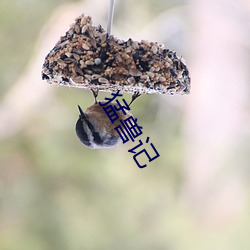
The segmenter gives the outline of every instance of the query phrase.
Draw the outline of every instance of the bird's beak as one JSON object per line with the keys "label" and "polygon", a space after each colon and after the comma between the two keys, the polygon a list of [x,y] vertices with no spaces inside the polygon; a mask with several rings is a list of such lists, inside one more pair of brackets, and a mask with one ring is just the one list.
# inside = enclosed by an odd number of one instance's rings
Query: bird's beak
{"label": "bird's beak", "polygon": [[85,118],[85,115],[83,111],[79,105],[78,104],[78,108],[80,115],[81,118]]}

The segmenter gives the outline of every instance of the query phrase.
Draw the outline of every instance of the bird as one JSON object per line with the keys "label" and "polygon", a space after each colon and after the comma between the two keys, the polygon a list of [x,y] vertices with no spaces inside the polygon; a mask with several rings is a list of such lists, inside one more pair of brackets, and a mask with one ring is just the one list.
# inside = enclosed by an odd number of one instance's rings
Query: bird
{"label": "bird", "polygon": [[[95,100],[94,104],[88,107],[85,111],[78,105],[79,115],[75,128],[76,134],[82,144],[90,149],[111,148],[118,146],[122,140],[120,136],[115,128],[120,125],[120,120],[124,120],[133,115],[127,111],[125,115],[122,110],[116,111],[119,118],[112,123],[103,108],[104,107],[98,104],[100,103],[105,105],[106,101],[97,102],[98,91],[91,90]],[[135,94],[130,103],[129,106],[133,103],[136,98],[136,94]],[[116,106],[116,103],[112,102],[107,105]]]}

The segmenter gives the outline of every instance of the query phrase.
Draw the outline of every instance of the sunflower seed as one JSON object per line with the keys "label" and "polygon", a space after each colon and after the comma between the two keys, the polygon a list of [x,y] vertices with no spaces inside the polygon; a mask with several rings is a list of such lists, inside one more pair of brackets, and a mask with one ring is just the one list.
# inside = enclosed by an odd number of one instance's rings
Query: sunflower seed
{"label": "sunflower seed", "polygon": [[67,64],[69,64],[76,61],[74,60],[76,59],[70,58],[65,58],[63,61]]}
{"label": "sunflower seed", "polygon": [[88,60],[84,62],[86,63],[84,64],[89,65],[94,65],[94,62],[90,60]]}
{"label": "sunflower seed", "polygon": [[77,77],[72,77],[73,82],[78,83],[82,83],[83,81],[83,77],[81,76],[75,76]]}
{"label": "sunflower seed", "polygon": [[149,76],[147,75],[143,75],[139,78],[143,81],[149,81]]}
{"label": "sunflower seed", "polygon": [[102,61],[101,60],[100,58],[95,58],[94,62],[96,65],[100,65]]}
{"label": "sunflower seed", "polygon": [[154,73],[149,71],[148,70],[147,74],[152,80],[154,77]]}
{"label": "sunflower seed", "polygon": [[83,49],[85,50],[89,50],[90,48],[87,44],[83,43],[82,46]]}
{"label": "sunflower seed", "polygon": [[74,68],[75,72],[79,74],[79,75],[83,75],[83,72],[79,67],[75,66]]}
{"label": "sunflower seed", "polygon": [[80,60],[80,56],[77,54],[73,53],[74,58],[78,61]]}
{"label": "sunflower seed", "polygon": [[141,76],[142,74],[142,72],[141,72],[135,68],[130,68],[129,70],[129,74],[132,76]]}
{"label": "sunflower seed", "polygon": [[60,59],[57,61],[60,66],[66,66],[67,64],[61,59]]}
{"label": "sunflower seed", "polygon": [[70,58],[72,54],[73,53],[67,52],[66,51],[65,55]]}
{"label": "sunflower seed", "polygon": [[110,82],[105,78],[102,77],[97,80],[101,83],[108,84]]}
{"label": "sunflower seed", "polygon": [[80,29],[79,25],[75,25],[75,30],[78,35],[80,33]]}
{"label": "sunflower seed", "polygon": [[157,46],[153,45],[151,48],[151,51],[155,54],[156,54],[158,50]]}
{"label": "sunflower seed", "polygon": [[91,78],[94,80],[94,79],[98,79],[102,76],[101,75],[95,74],[93,74]]}
{"label": "sunflower seed", "polygon": [[128,81],[129,84],[135,84],[136,82],[134,77],[129,77],[127,81]]}

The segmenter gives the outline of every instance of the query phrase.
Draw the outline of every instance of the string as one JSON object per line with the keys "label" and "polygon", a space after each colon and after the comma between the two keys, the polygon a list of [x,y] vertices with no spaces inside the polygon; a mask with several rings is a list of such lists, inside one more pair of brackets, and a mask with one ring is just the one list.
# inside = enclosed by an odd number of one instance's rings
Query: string
{"label": "string", "polygon": [[115,0],[110,0],[110,5],[109,7],[108,18],[107,33],[110,34],[111,34],[112,25],[113,21],[114,9],[115,4]]}

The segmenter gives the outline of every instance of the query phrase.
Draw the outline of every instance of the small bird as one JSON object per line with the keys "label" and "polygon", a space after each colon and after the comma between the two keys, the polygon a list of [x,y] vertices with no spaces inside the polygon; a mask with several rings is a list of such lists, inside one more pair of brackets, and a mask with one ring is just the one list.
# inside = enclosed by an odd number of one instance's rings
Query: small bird
{"label": "small bird", "polygon": [[[122,141],[118,133],[115,129],[120,124],[120,120],[124,120],[131,116],[131,113],[127,112],[125,116],[121,109],[115,113],[120,117],[112,123],[103,108],[103,107],[98,104],[96,99],[98,95],[98,91],[91,90],[95,99],[95,103],[86,109],[85,113],[78,104],[79,113],[79,117],[76,123],[76,128],[75,126],[76,133],[78,137],[82,144],[89,148],[93,149],[104,148],[111,148],[117,146]],[[116,106],[116,103],[109,103],[108,105]],[[101,101],[101,105],[107,102],[105,101]],[[129,105],[137,98],[132,99]]]}

